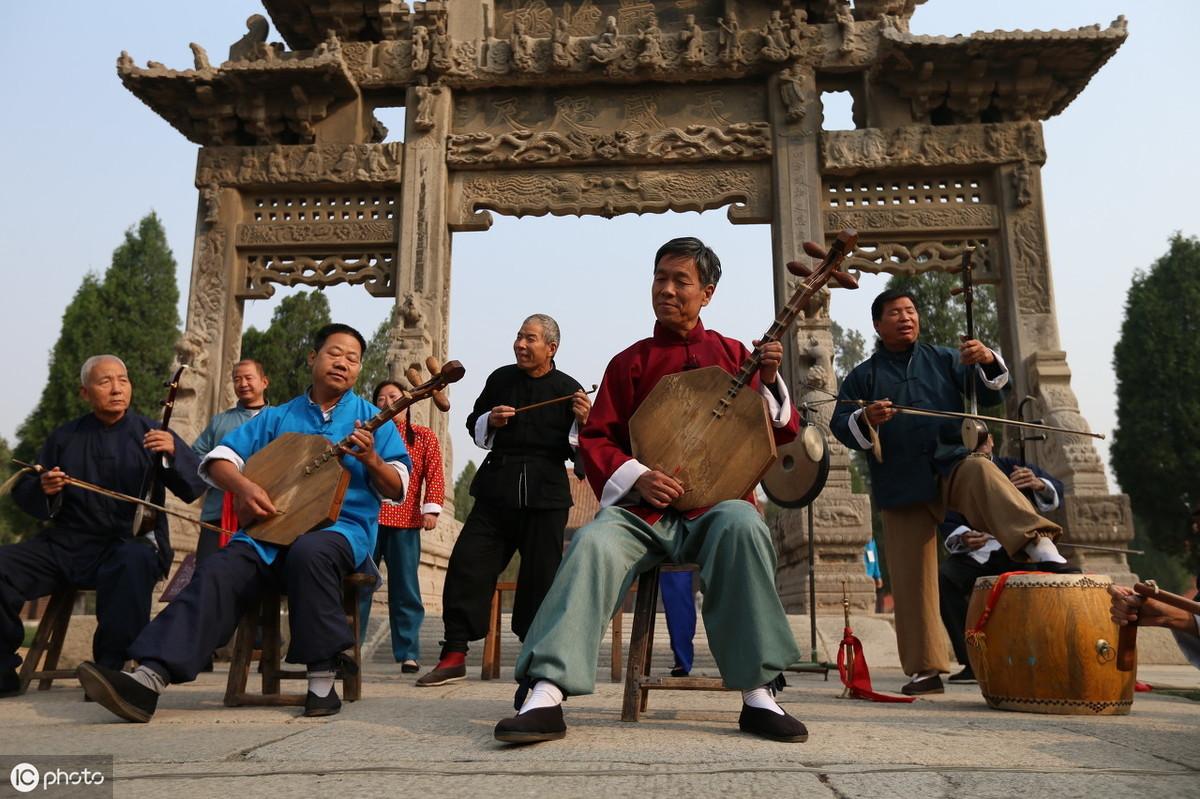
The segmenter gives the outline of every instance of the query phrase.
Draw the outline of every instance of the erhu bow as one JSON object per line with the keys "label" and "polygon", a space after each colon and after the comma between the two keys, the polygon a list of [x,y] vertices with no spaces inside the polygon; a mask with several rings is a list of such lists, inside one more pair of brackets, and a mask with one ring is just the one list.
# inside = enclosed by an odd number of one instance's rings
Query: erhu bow
{"label": "erhu bow", "polygon": [[[155,536],[155,528],[157,520],[157,507],[152,502],[152,497],[158,486],[158,466],[160,462],[163,468],[169,468],[166,456],[159,453],[153,453],[150,465],[143,479],[143,490],[136,508],[132,524],[132,533],[135,538],[144,538],[158,550],[158,543]],[[164,386],[168,389],[167,397],[162,401],[163,411],[161,422],[161,429],[170,433],[169,426],[178,390],[183,372],[188,368],[187,364],[181,364],[170,379]]]}

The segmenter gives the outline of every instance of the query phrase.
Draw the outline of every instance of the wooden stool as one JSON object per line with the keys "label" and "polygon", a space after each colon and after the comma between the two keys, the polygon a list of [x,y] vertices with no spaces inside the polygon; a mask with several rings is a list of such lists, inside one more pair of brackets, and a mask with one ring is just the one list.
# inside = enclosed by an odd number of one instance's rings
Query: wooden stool
{"label": "wooden stool", "polygon": [[682,690],[729,690],[721,678],[705,677],[692,677],[650,676],[657,605],[658,601],[660,571],[693,571],[698,568],[694,565],[663,564],[643,573],[639,579],[631,637],[629,658],[626,672],[621,721],[637,722],[640,714],[647,709],[649,691],[657,689]]}
{"label": "wooden stool", "polygon": [[[280,680],[308,679],[305,669],[282,669],[281,664],[281,640],[280,625],[281,593],[266,588],[258,603],[248,608],[239,624],[231,659],[224,704],[229,707],[245,705],[266,706],[299,706],[305,703],[305,694],[282,694]],[[356,667],[353,673],[342,672],[343,699],[356,702],[361,696],[361,653],[359,601],[359,590],[374,587],[379,579],[374,574],[352,573],[344,579],[343,610],[355,636],[351,656]],[[259,657],[262,679],[261,694],[255,694],[247,691],[250,664],[254,657],[255,636],[259,626],[263,632]]]}
{"label": "wooden stool", "polygon": [[[51,595],[49,603],[39,622],[34,639],[22,664],[19,676],[21,693],[25,692],[34,679],[40,680],[38,690],[44,691],[49,690],[54,679],[75,678],[75,669],[57,669],[63,645],[68,631],[73,609],[79,590],[68,586],[56,589]],[[44,665],[40,664],[44,655]]]}
{"label": "wooden stool", "polygon": [[[516,590],[516,582],[498,582],[494,591],[491,604],[488,630],[485,640],[480,676],[482,680],[498,679],[500,675],[501,647],[501,605],[503,592]],[[611,682],[621,683],[622,675],[623,606],[618,608],[611,621],[611,653],[610,674]]]}

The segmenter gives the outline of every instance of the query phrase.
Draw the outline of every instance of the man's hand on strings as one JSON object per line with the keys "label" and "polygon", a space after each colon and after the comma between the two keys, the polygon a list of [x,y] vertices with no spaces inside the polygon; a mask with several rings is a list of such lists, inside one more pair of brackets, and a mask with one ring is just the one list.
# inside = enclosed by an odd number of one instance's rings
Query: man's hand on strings
{"label": "man's hand on strings", "polygon": [[1032,470],[1026,467],[1018,467],[1011,473],[1009,478],[1011,483],[1017,488],[1022,490],[1026,489],[1030,489],[1038,493],[1045,491],[1046,485],[1044,481],[1036,476]]}
{"label": "man's hand on strings", "polygon": [[572,403],[572,410],[580,428],[586,424],[590,412],[591,404],[590,398],[585,391],[581,388],[574,393]]}
{"label": "man's hand on strings", "polygon": [[982,364],[986,365],[993,363],[995,359],[995,354],[979,340],[964,338],[959,347],[961,364],[968,365]]}
{"label": "man's hand on strings", "polygon": [[350,434],[351,446],[341,446],[341,452],[345,455],[352,456],[367,466],[376,465],[376,461],[381,461],[374,447],[374,438],[373,433],[365,428],[364,423],[360,420],[355,420],[355,430]]}
{"label": "man's hand on strings", "polygon": [[651,470],[642,474],[637,480],[634,486],[644,501],[653,507],[660,508],[665,508],[685,493],[684,486],[673,477],[663,472],[655,470]]}
{"label": "man's hand on strings", "polygon": [[863,415],[869,425],[876,427],[892,419],[899,411],[894,408],[892,402],[888,399],[884,399],[873,402],[865,407]]}
{"label": "man's hand on strings", "polygon": [[148,450],[162,455],[168,457],[173,457],[175,453],[175,440],[173,435],[169,431],[165,430],[154,429],[149,431],[144,435],[143,442],[144,447]]}
{"label": "man's hand on strings", "polygon": [[53,469],[42,472],[39,479],[43,493],[48,496],[53,496],[61,492],[68,483],[68,476],[58,467],[54,467]]}
{"label": "man's hand on strings", "polygon": [[248,479],[243,479],[233,493],[234,510],[240,522],[244,525],[254,521],[274,515],[277,511],[269,495],[263,487]]}
{"label": "man's hand on strings", "polygon": [[778,341],[769,341],[765,343],[761,340],[756,340],[752,342],[756,348],[760,348],[762,354],[759,372],[760,379],[764,385],[772,385],[776,382],[783,357],[783,344]]}

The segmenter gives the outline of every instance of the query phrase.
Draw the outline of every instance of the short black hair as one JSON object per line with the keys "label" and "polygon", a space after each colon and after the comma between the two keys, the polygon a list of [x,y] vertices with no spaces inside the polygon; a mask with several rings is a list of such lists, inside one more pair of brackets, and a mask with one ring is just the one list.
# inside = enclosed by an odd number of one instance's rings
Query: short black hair
{"label": "short black hair", "polygon": [[697,238],[693,237],[678,237],[667,242],[659,248],[655,256],[654,263],[655,269],[663,258],[669,256],[687,257],[694,260],[701,282],[705,285],[717,285],[721,276],[721,263],[714,251]]}
{"label": "short black hair", "polygon": [[887,289],[878,295],[873,301],[871,307],[871,313],[873,322],[878,322],[882,317],[884,306],[889,303],[901,298],[908,298],[919,312],[919,306],[915,296],[909,289]]}
{"label": "short black hair", "polygon": [[355,338],[360,344],[360,348],[361,354],[365,356],[367,345],[366,341],[362,334],[351,326],[339,323],[331,323],[322,327],[314,334],[313,347],[314,351],[319,351],[329,337],[335,334],[346,334]]}

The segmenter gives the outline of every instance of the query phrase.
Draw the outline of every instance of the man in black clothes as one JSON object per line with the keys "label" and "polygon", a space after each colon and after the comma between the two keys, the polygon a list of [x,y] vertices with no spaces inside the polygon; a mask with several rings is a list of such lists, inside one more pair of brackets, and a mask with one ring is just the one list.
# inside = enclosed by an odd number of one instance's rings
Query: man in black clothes
{"label": "man in black clothes", "polygon": [[159,513],[151,533],[139,535],[133,528],[136,505],[90,492],[65,482],[69,476],[129,495],[140,496],[151,475],[158,479],[150,500],[161,505],[165,497],[164,486],[185,502],[193,502],[206,488],[196,472],[200,461],[176,434],[161,429],[158,423],[129,410],[133,390],[124,363],[112,354],[90,357],[81,368],[81,395],[93,411],[52,431],[36,460],[45,470],[40,475],[24,474],[14,487],[13,498],[23,510],[49,526],[26,540],[0,548],[0,697],[19,692],[17,651],[25,631],[19,613],[24,601],[47,595],[62,584],[97,590],[97,628],[93,640],[94,661],[118,669],[125,663],[127,648],[149,621],[153,587],[170,566],[172,555],[166,516]]}
{"label": "man in black clothes", "polygon": [[[451,554],[443,592],[444,639],[438,665],[416,682],[419,687],[436,686],[465,679],[468,643],[486,636],[492,595],[498,578],[516,551],[521,557],[511,629],[522,641],[554,578],[562,556],[564,529],[572,502],[564,461],[573,459],[579,430],[587,420],[591,402],[576,380],[556,368],[553,359],[560,342],[559,326],[551,317],[537,313],[525,319],[514,341],[515,364],[496,369],[489,377],[466,423],[477,445],[490,451],[470,486],[475,503]],[[517,414],[524,406],[573,395],[573,399]]]}
{"label": "man in black clothes", "polygon": [[[971,593],[976,579],[982,576],[992,576],[1031,568],[1030,564],[1018,563],[1010,557],[994,536],[986,531],[972,530],[963,515],[950,510],[939,528],[949,555],[939,566],[939,602],[941,618],[949,636],[957,659],[964,669],[949,677],[949,682],[959,684],[973,684],[975,677],[968,658],[965,639],[966,617]],[[976,452],[989,456],[993,462],[1026,497],[1039,513],[1043,514],[1059,508],[1064,489],[1062,482],[1038,467],[1016,459],[993,455],[994,439],[989,433],[977,447]],[[1067,567],[1064,571],[1079,571]]]}

